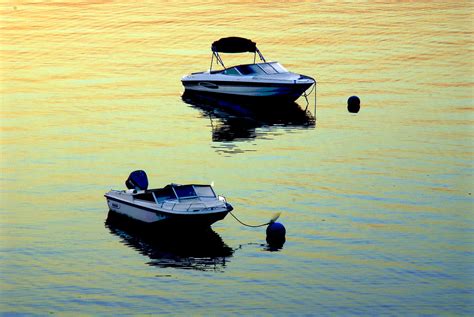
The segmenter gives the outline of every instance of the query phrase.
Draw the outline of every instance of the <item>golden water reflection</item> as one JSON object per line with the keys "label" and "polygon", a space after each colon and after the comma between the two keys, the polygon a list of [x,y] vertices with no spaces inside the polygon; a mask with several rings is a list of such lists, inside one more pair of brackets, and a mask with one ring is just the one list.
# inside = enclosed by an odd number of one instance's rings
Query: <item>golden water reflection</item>
{"label": "golden water reflection", "polygon": [[[473,6],[471,1],[441,2],[327,2],[203,1],[180,2],[158,1],[143,3],[128,1],[3,1],[0,5],[0,192],[1,250],[0,313],[35,314],[141,314],[205,315],[228,314],[337,315],[472,315],[472,199],[474,118],[473,91]],[[217,270],[178,269],[165,265],[149,266],[161,246],[127,247],[103,225],[108,210],[103,194],[111,188],[121,189],[126,176],[134,169],[146,170],[153,185],[194,182],[214,183],[235,207],[236,214],[250,223],[260,223],[278,211],[287,230],[286,246],[279,252],[265,252],[263,232],[243,228],[228,218],[212,227],[232,251],[245,244],[232,258],[221,254]],[[186,103],[181,97],[183,90],[180,79],[184,74],[209,68],[211,42],[228,35],[253,39],[267,59],[281,62],[288,69],[318,79],[317,125],[305,111],[305,100],[298,100],[290,115],[273,112],[251,113]],[[357,116],[347,113],[346,98],[358,94],[363,105]]]}
{"label": "golden water reflection", "polygon": [[[221,99],[209,96],[195,95],[185,93],[182,97],[184,102],[199,110],[203,117],[208,117],[210,121],[212,132],[212,140],[216,142],[227,142],[251,139],[258,137],[257,129],[266,128],[306,129],[315,127],[315,119],[313,115],[309,110],[301,108],[297,103],[273,104],[254,104]],[[263,136],[268,137],[270,130],[263,133],[259,133]]]}
{"label": "golden water reflection", "polygon": [[192,269],[202,271],[223,271],[234,252],[230,247],[225,244],[220,236],[216,232],[211,229],[198,232],[191,232],[185,233],[168,231],[163,233],[159,230],[147,231],[142,228],[131,228],[130,225],[119,220],[114,216],[113,212],[109,212],[106,224],[111,233],[121,238],[121,242],[137,251],[150,259],[149,265],[165,268]]}

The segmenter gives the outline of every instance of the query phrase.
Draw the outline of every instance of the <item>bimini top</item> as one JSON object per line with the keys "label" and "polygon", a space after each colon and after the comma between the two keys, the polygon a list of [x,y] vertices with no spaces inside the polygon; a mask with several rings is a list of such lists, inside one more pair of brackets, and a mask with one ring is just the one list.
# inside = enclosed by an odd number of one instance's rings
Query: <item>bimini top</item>
{"label": "bimini top", "polygon": [[256,43],[249,39],[238,37],[228,37],[226,38],[222,38],[212,43],[211,49],[213,52],[232,53],[257,52],[258,50],[256,46]]}

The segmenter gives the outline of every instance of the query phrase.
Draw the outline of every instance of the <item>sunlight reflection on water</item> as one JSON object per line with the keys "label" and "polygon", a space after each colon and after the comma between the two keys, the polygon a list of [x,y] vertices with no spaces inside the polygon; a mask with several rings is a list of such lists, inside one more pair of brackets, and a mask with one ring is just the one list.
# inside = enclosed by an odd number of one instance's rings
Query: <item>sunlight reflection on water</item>
{"label": "sunlight reflection on water", "polygon": [[[148,3],[100,1],[74,2],[7,2],[0,5],[1,103],[1,287],[0,312],[26,314],[183,314],[380,315],[470,315],[474,312],[472,290],[472,190],[473,158],[472,3],[392,2],[362,3],[260,2]],[[287,230],[287,242],[279,252],[266,252],[264,231],[242,227],[229,217],[212,226],[220,246],[233,251],[216,257],[183,256],[185,269],[176,268],[180,263],[161,256],[162,246],[103,227],[108,213],[103,194],[111,188],[122,188],[126,176],[134,169],[146,169],[153,188],[169,183],[212,183],[235,207],[235,214],[251,223],[262,223],[278,211]],[[181,75],[209,68],[210,44],[217,38],[236,35],[253,39],[269,60],[277,60],[290,70],[318,78],[317,120],[301,98],[286,111],[251,111],[235,105],[216,108],[215,102],[182,100]],[[363,105],[358,115],[347,114],[346,101],[351,94],[360,96]],[[242,60],[228,55],[229,63]]]}

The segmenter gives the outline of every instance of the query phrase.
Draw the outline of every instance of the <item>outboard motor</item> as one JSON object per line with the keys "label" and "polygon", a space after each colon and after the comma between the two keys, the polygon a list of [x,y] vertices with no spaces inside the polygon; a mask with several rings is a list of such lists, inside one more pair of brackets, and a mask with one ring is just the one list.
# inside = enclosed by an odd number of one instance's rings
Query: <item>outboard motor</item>
{"label": "outboard motor", "polygon": [[131,173],[125,183],[128,189],[145,190],[148,188],[148,181],[147,174],[142,170],[136,170]]}

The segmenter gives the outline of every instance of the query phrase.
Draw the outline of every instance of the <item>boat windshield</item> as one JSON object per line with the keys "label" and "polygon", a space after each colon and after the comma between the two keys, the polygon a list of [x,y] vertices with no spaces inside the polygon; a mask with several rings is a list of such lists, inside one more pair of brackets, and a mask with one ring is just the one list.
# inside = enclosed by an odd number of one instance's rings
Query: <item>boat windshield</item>
{"label": "boat windshield", "polygon": [[269,64],[258,64],[259,67],[263,69],[265,73],[270,74],[275,74],[278,72]]}
{"label": "boat windshield", "polygon": [[230,67],[232,68],[228,68],[223,71],[224,74],[229,75],[242,75],[237,71],[236,67]]}
{"label": "boat windshield", "polygon": [[270,65],[279,73],[288,73],[288,70],[279,63],[277,62],[273,62],[271,63],[267,63]]}
{"label": "boat windshield", "polygon": [[183,185],[181,186],[175,186],[174,189],[179,199],[180,198],[193,198],[197,196],[197,195],[192,185]]}
{"label": "boat windshield", "polygon": [[250,65],[241,65],[236,67],[239,72],[244,75],[264,74],[266,74],[262,68],[260,68],[257,64],[254,64]]}
{"label": "boat windshield", "polygon": [[174,189],[179,199],[186,199],[200,197],[213,198],[217,197],[216,196],[211,186],[207,185],[182,185],[180,186],[174,186]]}
{"label": "boat windshield", "polygon": [[168,199],[176,199],[176,197],[171,187],[172,186],[167,185],[169,186],[163,187],[165,188],[153,190],[153,193],[156,198],[157,201],[161,202]]}
{"label": "boat windshield", "polygon": [[217,197],[216,196],[211,186],[207,185],[194,185],[194,189],[197,195],[201,197],[213,198]]}
{"label": "boat windshield", "polygon": [[237,66],[235,67],[241,74],[246,75],[270,74],[285,73],[289,72],[282,66],[282,65],[277,62],[271,62],[269,63],[263,63]]}

